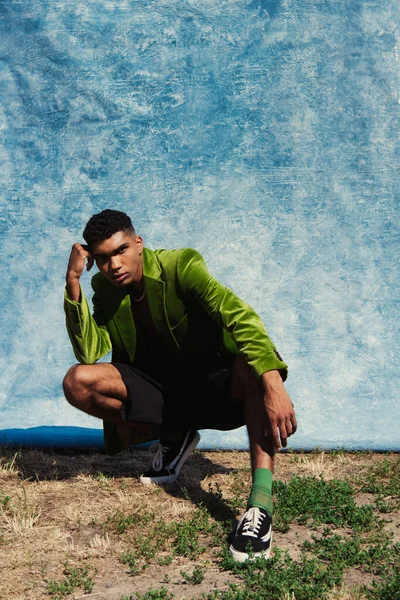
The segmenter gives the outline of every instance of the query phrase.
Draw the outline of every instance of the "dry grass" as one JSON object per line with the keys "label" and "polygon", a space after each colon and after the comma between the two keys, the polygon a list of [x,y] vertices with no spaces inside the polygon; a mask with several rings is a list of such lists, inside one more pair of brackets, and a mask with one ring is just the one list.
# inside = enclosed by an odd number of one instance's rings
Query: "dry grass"
{"label": "dry grass", "polygon": [[349,589],[345,587],[341,587],[343,588],[337,589],[338,588],[333,589],[329,596],[329,600],[368,600],[362,591],[363,590],[357,589]]}
{"label": "dry grass", "polygon": [[335,478],[341,478],[346,472],[346,467],[352,462],[352,458],[350,455],[340,454],[333,456],[323,451],[319,454],[314,454],[298,455],[297,462],[301,469],[302,475],[308,475],[317,477],[322,476],[327,480],[331,480]]}
{"label": "dry grass", "polygon": [[36,524],[40,516],[41,512],[36,503],[31,501],[28,497],[27,487],[23,486],[12,499],[4,503],[0,510],[0,532],[8,532],[17,536],[27,536]]}
{"label": "dry grass", "polygon": [[[184,467],[179,484],[165,488],[140,486],[137,477],[148,463],[148,454],[142,451],[124,453],[115,458],[93,453],[77,456],[35,451],[11,452],[4,448],[0,456],[0,598],[6,600],[51,600],[45,581],[52,580],[61,581],[66,563],[77,569],[89,564],[94,585],[93,592],[87,595],[79,588],[74,597],[92,597],[96,600],[120,600],[124,596],[166,586],[176,598],[192,598],[211,591],[226,589],[229,582],[238,582],[237,576],[228,571],[220,571],[216,547],[207,547],[196,559],[176,555],[168,565],[169,549],[160,549],[157,560],[149,559],[149,567],[135,578],[121,559],[158,521],[166,523],[188,522],[201,505],[208,506],[215,521],[236,516],[229,500],[236,499],[239,511],[244,507],[250,484],[250,472],[247,452],[196,452]],[[382,455],[354,454],[281,454],[277,460],[277,478],[288,482],[294,475],[323,476],[327,481],[336,478],[354,478],[384,460]],[[287,549],[297,559],[302,541],[310,538],[309,528],[294,526],[286,533],[276,533],[275,544]],[[329,600],[366,600],[357,585],[331,590]],[[189,585],[182,579],[181,571],[193,572],[194,566],[207,564],[204,580],[200,585]],[[118,515],[131,516],[133,524],[123,531],[117,531]],[[293,595],[287,594],[282,600],[296,600]],[[393,525],[393,530],[398,536],[399,526]],[[220,546],[227,542],[221,538]]]}

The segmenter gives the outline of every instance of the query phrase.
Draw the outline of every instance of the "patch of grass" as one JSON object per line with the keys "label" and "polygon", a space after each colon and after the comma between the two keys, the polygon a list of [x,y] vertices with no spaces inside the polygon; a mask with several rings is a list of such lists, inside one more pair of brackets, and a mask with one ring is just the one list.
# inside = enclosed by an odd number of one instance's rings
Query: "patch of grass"
{"label": "patch of grass", "polygon": [[2,493],[0,496],[0,512],[6,512],[8,508],[11,501],[11,496],[7,495],[9,494]]}
{"label": "patch of grass", "polygon": [[199,584],[203,581],[205,577],[206,568],[203,564],[203,566],[196,566],[193,571],[191,576],[185,571],[181,570],[180,573],[187,583],[194,585],[198,585]]}
{"label": "patch of grass", "polygon": [[304,548],[314,553],[318,559],[335,563],[341,568],[353,566],[360,563],[361,542],[359,538],[353,538],[345,539],[339,535],[328,536],[331,530],[327,529],[324,533],[322,538],[318,539],[313,535],[313,543],[306,540],[303,545]]}
{"label": "patch of grass", "polygon": [[397,460],[393,461],[386,458],[378,464],[369,469],[367,473],[361,474],[356,480],[356,482],[359,487],[360,491],[377,495],[379,500],[393,496],[400,496],[400,457],[397,457]]}
{"label": "patch of grass", "polygon": [[203,507],[212,515],[215,520],[222,522],[233,517],[237,512],[237,510],[233,511],[231,507],[232,502],[223,497],[223,495],[220,484],[217,482],[208,482],[208,492],[202,503]]}
{"label": "patch of grass", "polygon": [[137,559],[138,561],[137,553],[134,551],[126,551],[122,554],[121,559],[121,563],[126,564],[129,566],[129,571],[131,575],[136,575],[139,571],[139,569],[137,565]]}
{"label": "patch of grass", "polygon": [[[85,593],[89,593],[92,591],[94,583],[92,577],[96,574],[96,570],[91,569],[89,565],[85,564],[84,566],[76,567],[71,567],[65,562],[64,569],[64,579],[60,581],[48,580],[46,582],[47,593],[51,596],[52,600],[62,600],[67,596],[73,593],[77,588],[81,588]],[[89,573],[94,570],[93,576]]]}
{"label": "patch of grass", "polygon": [[[195,559],[205,551],[206,547],[202,544],[200,536],[213,533],[217,530],[222,531],[210,518],[208,513],[204,507],[200,507],[186,521],[167,523],[163,521],[157,521],[145,534],[142,530],[141,535],[131,539],[131,547],[121,555],[121,561],[129,566],[130,572],[134,574],[146,568],[159,552],[167,550],[174,555]],[[168,565],[172,561],[172,555],[157,558],[158,564]],[[120,516],[117,521],[120,522]]]}
{"label": "patch of grass", "polygon": [[102,487],[102,488],[106,490],[111,488],[111,484],[114,479],[111,475],[104,473],[100,471],[97,471],[94,475],[89,475],[89,479],[90,479],[99,483]]}
{"label": "patch of grass", "polygon": [[345,481],[338,480],[326,481],[322,478],[310,477],[301,477],[295,476],[287,483],[280,481],[274,481],[273,490],[275,499],[274,512],[274,525],[276,530],[283,532],[288,531],[290,523],[296,522],[302,525],[316,526],[324,523],[333,525],[337,527],[344,526],[349,526],[358,531],[371,529],[376,523],[372,505],[357,506],[352,496],[354,492],[353,488]]}
{"label": "patch of grass", "polygon": [[108,516],[103,526],[103,531],[112,531],[121,534],[126,532],[130,528],[134,525],[140,524],[145,524],[149,523],[154,516],[152,513],[144,515],[139,513],[130,514],[126,515],[121,510],[117,510],[112,516]]}
{"label": "patch of grass", "polygon": [[378,511],[381,513],[387,514],[393,512],[398,509],[400,504],[399,500],[385,499],[377,498],[375,501],[375,505]]}
{"label": "patch of grass", "polygon": [[246,480],[243,476],[245,472],[247,473],[249,469],[241,469],[229,476],[229,478],[232,482],[230,491],[231,495],[227,500],[228,505],[231,509],[236,515],[243,509],[247,502],[249,491],[249,486]]}
{"label": "patch of grass", "polygon": [[95,474],[91,475],[91,478],[96,481],[102,482],[107,481],[111,481],[115,478],[109,474],[101,472],[102,471],[97,471]]}
{"label": "patch of grass", "polygon": [[[274,547],[271,561],[257,560],[241,565],[233,562],[228,550],[234,516],[245,509],[250,487],[250,469],[233,466],[244,463],[243,456],[235,463],[232,456],[226,462],[229,468],[211,470],[199,489],[192,478],[189,489],[136,489],[134,481],[130,480],[131,465],[127,458],[122,470],[123,480],[103,474],[120,472],[103,458],[89,462],[85,458],[80,468],[75,462],[73,473],[83,472],[85,477],[58,481],[55,493],[44,473],[62,472],[62,461],[38,457],[12,451],[0,458],[0,474],[4,483],[0,488],[0,541],[4,565],[13,551],[12,543],[24,541],[23,553],[11,580],[6,578],[1,584],[7,597],[21,597],[34,587],[33,580],[26,579],[26,572],[41,573],[41,579],[48,578],[45,594],[55,600],[83,597],[93,586],[92,570],[79,558],[93,556],[105,561],[115,559],[115,548],[119,548],[120,569],[138,576],[151,564],[155,575],[149,584],[155,588],[141,594],[132,591],[135,587],[120,588],[121,600],[168,600],[182,596],[184,588],[189,599],[207,577],[205,558],[228,573],[216,574],[215,581],[229,587],[207,592],[206,600],[400,600],[400,544],[394,543],[393,537],[398,517],[399,499],[400,460],[395,456],[374,456],[363,461],[341,452],[335,457],[327,453],[288,457],[282,471],[285,482],[274,481],[274,530],[290,531],[288,536],[275,536],[286,546],[293,541],[293,558]],[[88,510],[86,501],[88,479],[97,482],[96,502]],[[78,488],[77,503],[70,502],[71,486]],[[66,565],[62,576],[65,544],[72,567]],[[364,497],[359,492],[368,492],[369,504],[357,505]],[[127,490],[133,490],[137,501],[133,506]],[[215,459],[224,465],[225,453]],[[36,527],[32,528],[40,514],[40,508],[43,512]],[[57,567],[60,579],[51,575]],[[41,470],[40,476],[35,477],[37,464]],[[386,528],[385,513],[391,521]],[[299,475],[287,480],[296,471]],[[200,460],[198,466],[206,472]],[[105,573],[100,582],[105,583]]]}
{"label": "patch of grass", "polygon": [[161,557],[160,556],[157,560],[157,563],[161,566],[167,566],[171,564],[173,559],[173,557],[169,555]]}
{"label": "patch of grass", "polygon": [[369,600],[400,600],[400,566],[397,564],[385,574],[385,578],[379,582],[373,581],[372,586],[364,591]]}
{"label": "patch of grass", "polygon": [[4,496],[0,506],[0,524],[3,529],[15,534],[20,535],[24,534],[27,530],[31,530],[35,525],[40,516],[41,512],[37,505],[31,502],[28,496],[25,485],[22,489],[22,493],[18,493],[13,499],[9,496]]}
{"label": "patch of grass", "polygon": [[314,553],[316,557],[324,562],[329,562],[334,564],[342,569],[351,566],[361,565],[364,571],[372,573],[376,575],[384,575],[388,569],[394,569],[397,564],[400,564],[400,543],[392,544],[389,538],[385,537],[380,540],[371,540],[357,536],[350,538],[345,538],[341,535],[333,534],[329,528],[324,530],[322,537],[318,539],[314,536],[312,542],[306,540],[302,547]]}
{"label": "patch of grass", "polygon": [[151,589],[144,594],[137,593],[134,597],[133,595],[127,596],[122,596],[120,600],[173,600],[173,595],[169,593],[166,588],[162,587],[161,589],[155,590]]}
{"label": "patch of grass", "polygon": [[[222,566],[231,570],[238,576],[242,578],[244,585],[231,584],[228,591],[216,591],[206,596],[207,600],[259,600],[264,597],[270,600],[281,600],[286,597],[293,597],[297,600],[325,600],[329,591],[332,587],[341,583],[342,579],[342,573],[340,569],[325,565],[313,559],[302,558],[299,562],[294,561],[287,552],[283,552],[277,549],[270,560],[259,559],[241,564],[235,563],[226,550]],[[269,593],[266,597],[266,589]]]}
{"label": "patch of grass", "polygon": [[200,535],[212,534],[216,535],[216,531],[220,532],[220,528],[217,523],[212,521],[207,511],[204,507],[199,507],[186,521],[167,523],[158,521],[150,533],[151,538],[155,541],[159,550],[166,548],[172,548],[173,553],[179,556],[183,556],[195,559],[204,551],[205,547],[201,544]]}
{"label": "patch of grass", "polygon": [[171,528],[174,536],[172,541],[172,545],[174,553],[180,556],[188,557],[193,559],[198,557],[206,548],[200,544],[199,531],[194,527],[192,521],[185,522],[177,524]]}
{"label": "patch of grass", "polygon": [[10,456],[7,456],[3,458],[0,458],[0,469],[5,472],[9,474],[14,474],[14,475],[19,473],[19,469],[16,465],[17,460],[21,458],[22,454],[21,451],[17,451]]}
{"label": "patch of grass", "polygon": [[158,547],[157,540],[150,536],[148,537],[142,537],[138,539],[137,544],[137,550],[138,554],[141,558],[145,559],[146,562],[149,561],[155,557],[158,551]]}

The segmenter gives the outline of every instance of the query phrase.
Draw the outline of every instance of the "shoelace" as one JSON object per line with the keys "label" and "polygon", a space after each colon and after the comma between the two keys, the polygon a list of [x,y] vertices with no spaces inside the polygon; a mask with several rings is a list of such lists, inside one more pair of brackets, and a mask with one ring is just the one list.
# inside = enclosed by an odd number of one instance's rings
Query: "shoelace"
{"label": "shoelace", "polygon": [[149,451],[152,454],[154,454],[152,465],[152,468],[157,472],[163,469],[163,462],[164,455],[170,448],[166,446],[163,446],[160,442],[156,442],[150,446]]}
{"label": "shoelace", "polygon": [[245,513],[244,517],[243,534],[252,535],[256,534],[258,536],[262,523],[265,517],[265,515],[260,511],[258,507],[252,507]]}

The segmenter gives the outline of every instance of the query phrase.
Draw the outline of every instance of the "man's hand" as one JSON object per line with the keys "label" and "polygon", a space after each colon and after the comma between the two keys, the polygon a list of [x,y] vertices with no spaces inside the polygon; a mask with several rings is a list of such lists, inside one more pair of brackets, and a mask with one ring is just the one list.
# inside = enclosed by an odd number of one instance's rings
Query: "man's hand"
{"label": "man's hand", "polygon": [[264,391],[264,403],[270,422],[275,446],[277,450],[287,446],[287,438],[296,432],[297,427],[297,423],[292,403],[285,389],[280,375],[278,371],[274,370],[261,375]]}
{"label": "man's hand", "polygon": [[94,263],[94,259],[88,250],[88,246],[77,243],[75,243],[72,247],[69,259],[66,276],[67,290],[69,297],[73,300],[78,302],[80,299],[80,285],[79,281],[85,267],[85,261],[87,272],[91,269]]}

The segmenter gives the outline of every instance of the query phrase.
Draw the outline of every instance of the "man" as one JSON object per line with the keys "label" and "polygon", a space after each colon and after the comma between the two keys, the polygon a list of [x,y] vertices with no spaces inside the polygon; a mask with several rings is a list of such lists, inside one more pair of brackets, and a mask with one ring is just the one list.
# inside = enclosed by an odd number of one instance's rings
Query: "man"
{"label": "man", "polygon": [[[83,364],[72,366],[63,381],[66,399],[77,408],[104,421],[106,450],[116,452],[139,440],[160,438],[151,468],[139,478],[141,482],[163,484],[175,481],[183,464],[199,442],[198,428],[232,429],[246,424],[249,437],[253,482],[247,509],[238,526],[230,550],[235,561],[247,560],[249,546],[254,556],[269,557],[271,541],[272,504],[271,493],[274,451],[287,445],[287,438],[296,431],[296,420],[292,404],[283,386],[287,368],[267,335],[262,322],[253,309],[210,275],[200,254],[192,249],[153,251],[144,247],[142,238],[137,235],[128,216],[120,211],[106,210],[90,218],[83,235],[87,245],[73,244],[66,275],[65,305],[67,328],[77,360]],[[86,266],[89,271],[95,262],[100,272],[92,278],[94,312],[92,316],[80,285],[80,278]],[[112,350],[112,363],[94,363]]]}

